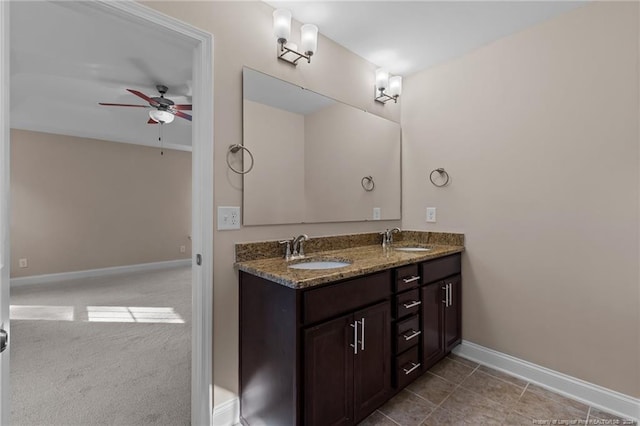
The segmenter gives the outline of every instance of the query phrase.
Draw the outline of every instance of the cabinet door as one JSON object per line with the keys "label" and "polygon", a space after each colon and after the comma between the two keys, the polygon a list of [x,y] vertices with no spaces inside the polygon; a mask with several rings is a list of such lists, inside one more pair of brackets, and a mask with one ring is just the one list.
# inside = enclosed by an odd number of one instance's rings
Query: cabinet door
{"label": "cabinet door", "polygon": [[384,302],[353,314],[354,318],[360,328],[358,353],[354,355],[354,382],[355,404],[355,418],[356,422],[363,419],[387,400],[391,387],[391,307],[390,302]]}
{"label": "cabinet door", "polygon": [[461,275],[455,275],[455,276],[445,279],[445,286],[449,286],[450,290],[449,301],[449,305],[445,308],[444,323],[444,351],[448,352],[461,341]]}
{"label": "cabinet door", "polygon": [[354,348],[350,346],[354,341],[353,315],[348,315],[305,330],[304,337],[304,424],[310,426],[348,425],[353,424],[353,374]]}
{"label": "cabinet door", "polygon": [[423,350],[423,368],[428,369],[438,361],[444,354],[443,324],[442,323],[444,314],[443,310],[445,306],[444,299],[445,292],[443,282],[437,282],[422,287],[422,328]]}

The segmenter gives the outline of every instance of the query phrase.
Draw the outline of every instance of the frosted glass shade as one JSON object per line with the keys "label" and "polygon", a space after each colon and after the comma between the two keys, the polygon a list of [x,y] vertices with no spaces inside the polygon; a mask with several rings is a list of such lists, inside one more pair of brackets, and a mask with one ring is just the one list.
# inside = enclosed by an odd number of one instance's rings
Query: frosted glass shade
{"label": "frosted glass shade", "polygon": [[174,120],[175,116],[169,112],[161,110],[153,109],[148,112],[150,113],[149,114],[150,118],[157,122],[170,123]]}
{"label": "frosted glass shade", "polygon": [[285,9],[276,9],[273,13],[273,28],[275,37],[279,40],[282,39],[286,40],[290,37],[291,27],[291,12]]}
{"label": "frosted glass shade", "polygon": [[400,96],[402,91],[402,77],[400,76],[394,76],[389,79],[389,87],[388,94],[391,96]]}
{"label": "frosted glass shade", "polygon": [[388,88],[389,86],[389,73],[385,70],[381,68],[376,70],[375,74],[376,88],[379,90],[384,90]]}
{"label": "frosted glass shade", "polygon": [[302,51],[307,55],[314,55],[317,49],[317,45],[318,27],[312,24],[304,24],[301,28],[301,45]]}

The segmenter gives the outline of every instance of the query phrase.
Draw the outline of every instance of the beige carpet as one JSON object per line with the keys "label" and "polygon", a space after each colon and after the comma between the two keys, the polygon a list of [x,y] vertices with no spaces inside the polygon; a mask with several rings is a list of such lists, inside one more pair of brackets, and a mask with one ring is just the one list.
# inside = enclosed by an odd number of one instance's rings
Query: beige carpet
{"label": "beige carpet", "polygon": [[[174,269],[71,281],[12,289],[11,356],[11,419],[13,425],[100,425],[104,424],[127,425],[188,425],[190,421],[191,296],[191,267],[179,267]],[[17,319],[13,318],[44,318],[40,319]]]}

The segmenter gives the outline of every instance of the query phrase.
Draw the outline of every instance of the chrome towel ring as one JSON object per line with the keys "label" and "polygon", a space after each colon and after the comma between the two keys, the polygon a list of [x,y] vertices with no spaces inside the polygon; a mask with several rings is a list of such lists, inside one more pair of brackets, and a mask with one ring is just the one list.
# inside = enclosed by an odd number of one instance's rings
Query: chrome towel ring
{"label": "chrome towel ring", "polygon": [[[429,178],[432,184],[437,187],[442,187],[446,186],[449,182],[450,178],[448,173],[446,172],[444,168],[438,168],[436,169],[431,171]],[[440,178],[444,179],[444,182],[438,183],[437,184],[434,180],[434,173],[438,172]]]}
{"label": "chrome towel ring", "polygon": [[[254,158],[250,150],[242,145],[238,144],[230,145],[227,153],[226,160],[228,167],[235,173],[243,175],[249,173],[252,169],[254,165]],[[229,158],[229,154],[231,153],[235,154],[241,150],[243,150],[248,153],[251,160],[251,164],[246,171],[240,171],[233,168],[230,163]]]}
{"label": "chrome towel ring", "polygon": [[364,190],[368,192],[373,191],[375,187],[375,183],[373,177],[371,176],[366,176],[362,178],[361,183],[362,186]]}

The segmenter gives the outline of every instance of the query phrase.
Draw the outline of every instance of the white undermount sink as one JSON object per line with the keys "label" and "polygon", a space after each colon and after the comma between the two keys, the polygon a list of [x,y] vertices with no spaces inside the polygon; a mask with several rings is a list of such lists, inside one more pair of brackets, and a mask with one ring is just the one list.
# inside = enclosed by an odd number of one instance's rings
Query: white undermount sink
{"label": "white undermount sink", "polygon": [[408,252],[426,252],[431,250],[430,248],[418,247],[397,247],[393,250]]}
{"label": "white undermount sink", "polygon": [[349,262],[341,261],[325,260],[320,261],[311,261],[298,263],[289,265],[288,267],[293,269],[314,270],[319,270],[341,268],[352,264]]}

